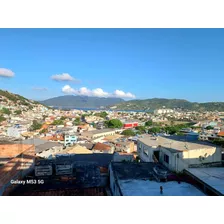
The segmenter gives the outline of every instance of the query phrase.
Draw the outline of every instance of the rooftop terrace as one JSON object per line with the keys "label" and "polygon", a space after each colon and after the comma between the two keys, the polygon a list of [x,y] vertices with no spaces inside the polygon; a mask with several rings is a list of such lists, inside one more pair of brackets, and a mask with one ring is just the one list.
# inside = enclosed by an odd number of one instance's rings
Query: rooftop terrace
{"label": "rooftop terrace", "polygon": [[[139,180],[134,179],[130,180],[121,180],[120,183],[120,187],[122,192],[124,196],[205,196],[205,194],[192,185],[188,184],[189,183],[181,182],[179,185],[176,181],[166,182],[160,182],[145,180]],[[163,188],[163,192],[161,195],[160,190],[160,186],[164,187]]]}
{"label": "rooftop terrace", "polygon": [[[153,175],[153,171],[157,164],[153,163],[148,163],[118,162],[113,162],[111,166],[115,177],[116,178],[123,196],[205,196],[205,194],[198,189],[192,185],[185,182],[170,181],[166,182],[157,182]],[[165,167],[159,166],[163,171],[168,171],[168,175],[170,175],[169,171]],[[163,188],[163,194],[160,193],[160,189],[161,185]]]}

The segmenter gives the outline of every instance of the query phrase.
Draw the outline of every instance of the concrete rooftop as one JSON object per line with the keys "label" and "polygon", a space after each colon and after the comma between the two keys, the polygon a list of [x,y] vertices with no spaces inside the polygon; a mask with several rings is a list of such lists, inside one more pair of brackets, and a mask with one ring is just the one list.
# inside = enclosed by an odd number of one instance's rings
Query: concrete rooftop
{"label": "concrete rooftop", "polygon": [[[183,139],[179,138],[165,137],[158,136],[158,137],[152,137],[148,135],[143,138],[139,139],[139,142],[141,142],[151,147],[156,147],[160,146],[166,148],[170,148],[174,151],[172,152],[180,151],[184,151],[200,149],[205,149],[209,148],[210,150],[212,147],[216,147],[214,145],[202,143],[198,141],[192,142],[186,141],[186,143],[183,136]],[[157,140],[155,139],[157,138]]]}
{"label": "concrete rooftop", "polygon": [[[120,186],[120,188],[124,196],[205,196],[205,194],[192,185],[182,182],[179,185],[178,183],[174,181],[168,182],[159,182],[147,180],[141,180],[134,179],[130,180],[119,180]],[[163,194],[160,193],[160,186],[164,187],[163,188]]]}
{"label": "concrete rooftop", "polygon": [[185,169],[189,172],[194,176],[196,177],[214,189],[224,195],[224,167],[210,167],[208,168],[191,168]]}

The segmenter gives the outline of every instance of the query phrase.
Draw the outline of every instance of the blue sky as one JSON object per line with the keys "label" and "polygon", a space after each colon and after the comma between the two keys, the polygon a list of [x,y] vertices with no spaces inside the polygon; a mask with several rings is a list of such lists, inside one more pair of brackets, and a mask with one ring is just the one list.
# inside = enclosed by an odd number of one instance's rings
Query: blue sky
{"label": "blue sky", "polygon": [[[35,100],[40,100],[67,94],[83,94],[91,96],[120,97],[131,99],[135,97],[139,99],[154,98],[171,98],[186,99],[190,101],[204,102],[213,101],[224,101],[224,29],[0,29],[0,88],[16,93]],[[68,81],[57,81],[54,79],[64,79]]]}

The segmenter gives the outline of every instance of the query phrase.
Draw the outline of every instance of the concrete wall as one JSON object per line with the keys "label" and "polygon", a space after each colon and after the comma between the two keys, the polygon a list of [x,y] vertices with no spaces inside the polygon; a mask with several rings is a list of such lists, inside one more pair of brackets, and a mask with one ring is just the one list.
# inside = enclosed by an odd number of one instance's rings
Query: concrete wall
{"label": "concrete wall", "polygon": [[115,135],[116,132],[114,131],[110,131],[112,132],[107,132],[103,133],[95,134],[92,136],[93,138],[104,137],[111,135]]}
{"label": "concrete wall", "polygon": [[[181,152],[177,157],[177,153],[171,153],[168,149],[164,148],[161,147],[160,150],[160,154],[159,161],[170,170],[173,171],[175,171],[176,172],[178,168],[177,163],[178,158],[179,157],[180,157]],[[164,162],[164,157],[166,154],[169,158],[169,162],[168,164],[165,160]]]}
{"label": "concrete wall", "polygon": [[29,148],[17,157],[16,157],[11,160],[6,164],[0,168],[0,196],[3,195],[8,195],[11,191],[17,187],[19,186],[17,185],[11,184],[11,180],[22,180],[26,175],[32,171],[33,171],[34,167],[35,150],[34,146],[32,146]]}
{"label": "concrete wall", "polygon": [[137,147],[137,151],[138,155],[142,161],[147,162],[154,162],[153,157],[154,151],[158,151],[158,149],[157,148],[153,148],[149,146],[148,146],[143,143],[138,142]]}
{"label": "concrete wall", "polygon": [[[181,172],[185,169],[189,167],[191,165],[200,165],[206,163],[214,163],[221,162],[222,155],[221,148],[217,147],[213,147],[201,149],[191,150],[186,151],[182,152],[175,152],[177,153],[172,152],[168,149],[162,147],[158,148],[154,148],[146,145],[142,143],[138,142],[137,149],[138,155],[142,161],[147,162],[154,162],[153,157],[154,151],[158,151],[159,149],[160,155],[159,162],[160,162],[170,170],[176,172]],[[164,155],[167,155],[169,158],[169,163],[167,163],[164,159]]]}
{"label": "concrete wall", "polygon": [[[200,165],[208,163],[214,163],[221,162],[221,149],[219,148],[212,147],[210,148],[198,149],[194,150],[190,150],[182,152],[176,153],[171,153],[168,149],[164,148],[161,148],[160,153],[160,162],[172,171],[178,172],[182,172],[183,170],[187,168],[191,165]],[[169,157],[169,164],[167,164],[164,160],[164,155],[170,156]]]}
{"label": "concrete wall", "polygon": [[113,197],[114,196],[122,196],[120,190],[119,191],[118,181],[114,175],[114,172],[113,172],[111,164],[110,163],[109,168],[110,184],[110,189]]}
{"label": "concrete wall", "polygon": [[217,147],[212,147],[208,149],[206,149],[190,150],[186,152],[183,152],[183,159],[188,161],[186,162],[191,165],[191,164],[198,165],[196,164],[208,163],[212,163],[221,162],[222,154],[221,148]]}

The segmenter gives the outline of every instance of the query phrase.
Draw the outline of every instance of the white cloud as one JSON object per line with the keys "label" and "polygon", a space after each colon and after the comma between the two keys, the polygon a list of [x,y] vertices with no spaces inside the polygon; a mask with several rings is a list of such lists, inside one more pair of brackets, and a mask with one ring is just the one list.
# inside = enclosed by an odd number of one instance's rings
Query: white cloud
{"label": "white cloud", "polygon": [[8,69],[4,68],[0,68],[0,76],[8,78],[14,77],[15,73],[12,71]]}
{"label": "white cloud", "polygon": [[37,91],[47,91],[48,89],[44,87],[33,87],[32,90]]}
{"label": "white cloud", "polygon": [[97,88],[97,89],[92,90],[94,96],[101,97],[108,97],[111,95],[107,92],[104,92],[101,88]]}
{"label": "white cloud", "polygon": [[135,95],[132,94],[128,92],[129,93],[122,92],[124,91],[118,90],[114,91],[114,93],[109,93],[104,91],[103,89],[99,88],[98,88],[91,90],[85,87],[83,87],[79,89],[75,89],[68,85],[66,85],[62,88],[62,92],[66,94],[71,94],[87,96],[103,97],[110,98],[108,97],[123,98],[129,98],[131,99],[136,98]]}
{"label": "white cloud", "polygon": [[121,98],[133,98],[133,99],[137,97],[133,94],[129,92],[126,93],[120,90],[115,90],[113,95],[116,97]]}
{"label": "white cloud", "polygon": [[77,80],[70,75],[71,74],[65,73],[61,73],[63,74],[58,74],[51,76],[51,79],[57,81],[61,82],[64,81],[77,82],[80,80]]}

